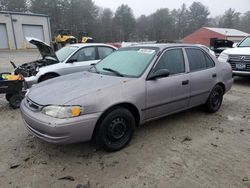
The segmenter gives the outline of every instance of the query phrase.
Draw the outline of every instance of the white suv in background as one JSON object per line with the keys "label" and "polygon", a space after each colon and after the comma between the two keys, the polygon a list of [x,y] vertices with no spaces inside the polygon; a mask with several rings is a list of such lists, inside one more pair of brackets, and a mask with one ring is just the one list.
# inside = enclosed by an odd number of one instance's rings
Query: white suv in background
{"label": "white suv in background", "polygon": [[233,48],[225,50],[221,53],[218,59],[221,62],[227,62],[231,64],[233,72],[233,75],[240,76],[250,76],[250,36],[248,36],[245,38]]}

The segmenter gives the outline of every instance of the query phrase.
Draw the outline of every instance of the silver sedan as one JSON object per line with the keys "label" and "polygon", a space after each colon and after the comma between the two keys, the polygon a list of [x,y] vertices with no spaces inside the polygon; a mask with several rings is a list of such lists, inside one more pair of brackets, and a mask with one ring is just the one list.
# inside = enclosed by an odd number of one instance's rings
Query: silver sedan
{"label": "silver sedan", "polygon": [[216,58],[202,48],[194,45],[162,44],[156,44],[154,45],[146,45],[122,48],[112,54],[85,72],[77,73],[61,77],[46,81],[33,87],[22,102],[21,107],[21,112],[26,126],[29,131],[36,136],[48,142],[64,144],[87,141],[93,139],[106,150],[111,151],[116,151],[126,146],[132,138],[136,125],[142,124],[149,121],[197,106],[203,105],[208,112],[215,112],[219,110],[223,100],[223,96],[231,87],[233,83],[231,66],[227,63],[219,63]]}

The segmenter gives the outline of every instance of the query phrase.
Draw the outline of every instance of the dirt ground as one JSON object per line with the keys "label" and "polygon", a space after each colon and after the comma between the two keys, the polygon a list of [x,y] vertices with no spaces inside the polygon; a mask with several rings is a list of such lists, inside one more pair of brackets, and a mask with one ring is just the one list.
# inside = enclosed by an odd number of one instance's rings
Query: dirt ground
{"label": "dirt ground", "polygon": [[[60,187],[103,187],[107,188],[132,187],[166,188],[171,187],[189,188],[202,187],[218,188],[222,187],[233,188],[250,187],[250,79],[244,78],[235,78],[235,83],[231,91],[225,95],[223,104],[220,111],[214,114],[208,114],[197,108],[173,115],[138,127],[135,135],[128,147],[116,153],[107,153],[98,149],[91,143],[83,143],[63,146],[53,145],[40,140],[30,135],[25,128],[21,118],[19,110],[12,110],[1,94],[0,97],[0,182],[0,187],[33,187],[37,188],[52,187],[56,188]],[[13,56],[17,61],[30,59],[27,55],[37,56],[36,52],[21,52]],[[1,72],[5,66],[5,71],[9,70],[6,64],[8,58],[2,56],[6,53],[0,53]]]}

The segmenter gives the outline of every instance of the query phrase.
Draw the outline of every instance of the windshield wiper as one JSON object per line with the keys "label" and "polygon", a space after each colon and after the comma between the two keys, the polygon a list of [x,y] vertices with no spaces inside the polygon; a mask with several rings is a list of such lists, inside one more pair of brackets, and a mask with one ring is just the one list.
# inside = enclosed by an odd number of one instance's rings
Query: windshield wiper
{"label": "windshield wiper", "polygon": [[118,71],[114,70],[110,68],[103,68],[103,70],[111,72],[116,74],[117,76],[124,77],[124,75]]}

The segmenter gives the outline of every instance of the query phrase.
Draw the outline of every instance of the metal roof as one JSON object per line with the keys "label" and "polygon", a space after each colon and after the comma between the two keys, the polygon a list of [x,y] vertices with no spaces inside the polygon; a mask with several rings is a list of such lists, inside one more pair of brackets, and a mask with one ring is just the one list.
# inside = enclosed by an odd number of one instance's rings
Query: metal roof
{"label": "metal roof", "polygon": [[50,16],[43,14],[38,14],[30,12],[20,12],[6,11],[0,11],[0,14],[7,14],[18,15],[33,16],[48,17]]}
{"label": "metal roof", "polygon": [[203,27],[207,29],[223,35],[226,36],[231,37],[229,36],[233,37],[237,37],[237,36],[241,37],[245,37],[249,35],[248,33],[243,32],[239,30],[228,28],[219,28],[207,27]]}

